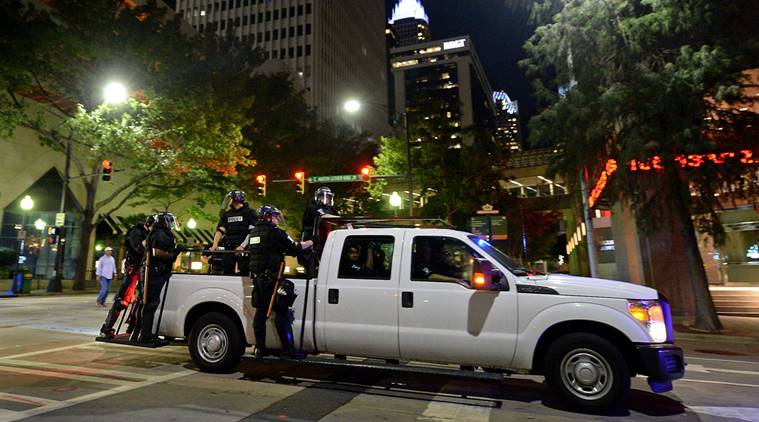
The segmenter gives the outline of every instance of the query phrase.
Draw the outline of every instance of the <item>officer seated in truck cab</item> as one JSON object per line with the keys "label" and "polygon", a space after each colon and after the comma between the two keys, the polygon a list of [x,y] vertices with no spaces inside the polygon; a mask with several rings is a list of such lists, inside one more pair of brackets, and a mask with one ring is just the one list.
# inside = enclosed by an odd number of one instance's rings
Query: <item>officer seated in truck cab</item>
{"label": "officer seated in truck cab", "polygon": [[463,279],[460,269],[453,262],[449,251],[445,250],[442,245],[435,243],[431,240],[421,239],[414,242],[414,250],[412,258],[412,279],[419,280],[457,282]]}

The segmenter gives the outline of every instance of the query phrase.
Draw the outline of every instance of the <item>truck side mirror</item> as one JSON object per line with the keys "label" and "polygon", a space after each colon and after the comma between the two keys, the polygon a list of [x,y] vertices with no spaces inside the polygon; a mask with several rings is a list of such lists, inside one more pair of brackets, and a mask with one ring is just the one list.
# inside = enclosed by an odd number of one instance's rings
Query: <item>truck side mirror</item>
{"label": "truck side mirror", "polygon": [[482,258],[474,258],[472,276],[470,283],[471,287],[477,290],[501,290],[500,277],[498,270],[492,264],[489,260]]}

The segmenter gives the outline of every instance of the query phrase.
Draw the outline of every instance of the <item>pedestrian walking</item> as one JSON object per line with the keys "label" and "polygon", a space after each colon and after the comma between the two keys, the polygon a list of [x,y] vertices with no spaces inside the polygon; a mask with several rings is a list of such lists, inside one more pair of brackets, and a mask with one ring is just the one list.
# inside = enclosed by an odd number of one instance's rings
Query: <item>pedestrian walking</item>
{"label": "pedestrian walking", "polygon": [[106,247],[104,255],[99,258],[96,265],[96,275],[98,278],[101,288],[97,300],[97,306],[101,307],[105,307],[105,303],[111,282],[116,275],[116,265],[115,260],[112,255],[112,247]]}

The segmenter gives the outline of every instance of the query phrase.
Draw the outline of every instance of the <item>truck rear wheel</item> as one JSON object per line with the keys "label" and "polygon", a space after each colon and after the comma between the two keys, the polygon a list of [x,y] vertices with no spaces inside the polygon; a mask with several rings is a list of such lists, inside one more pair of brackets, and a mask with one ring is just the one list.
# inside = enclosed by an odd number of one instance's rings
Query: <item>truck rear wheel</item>
{"label": "truck rear wheel", "polygon": [[193,325],[189,339],[189,348],[192,359],[201,371],[215,373],[225,373],[230,372],[238,366],[245,349],[245,345],[243,341],[243,335],[235,323],[225,313],[211,312],[200,317]]}
{"label": "truck rear wheel", "polygon": [[622,404],[627,398],[630,388],[630,375],[628,365],[623,355],[613,344],[601,337],[590,333],[571,333],[557,339],[548,347],[544,363],[546,381],[554,393],[573,409],[593,413],[600,412]]}

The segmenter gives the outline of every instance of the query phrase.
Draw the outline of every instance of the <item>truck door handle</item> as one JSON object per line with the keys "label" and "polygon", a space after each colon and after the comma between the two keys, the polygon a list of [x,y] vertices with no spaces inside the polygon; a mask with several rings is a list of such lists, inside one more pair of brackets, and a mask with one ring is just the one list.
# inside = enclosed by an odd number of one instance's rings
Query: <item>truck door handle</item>
{"label": "truck door handle", "polygon": [[328,303],[331,304],[338,304],[339,300],[339,290],[337,289],[328,289]]}
{"label": "truck door handle", "polygon": [[402,307],[407,308],[413,308],[413,292],[402,292]]}

